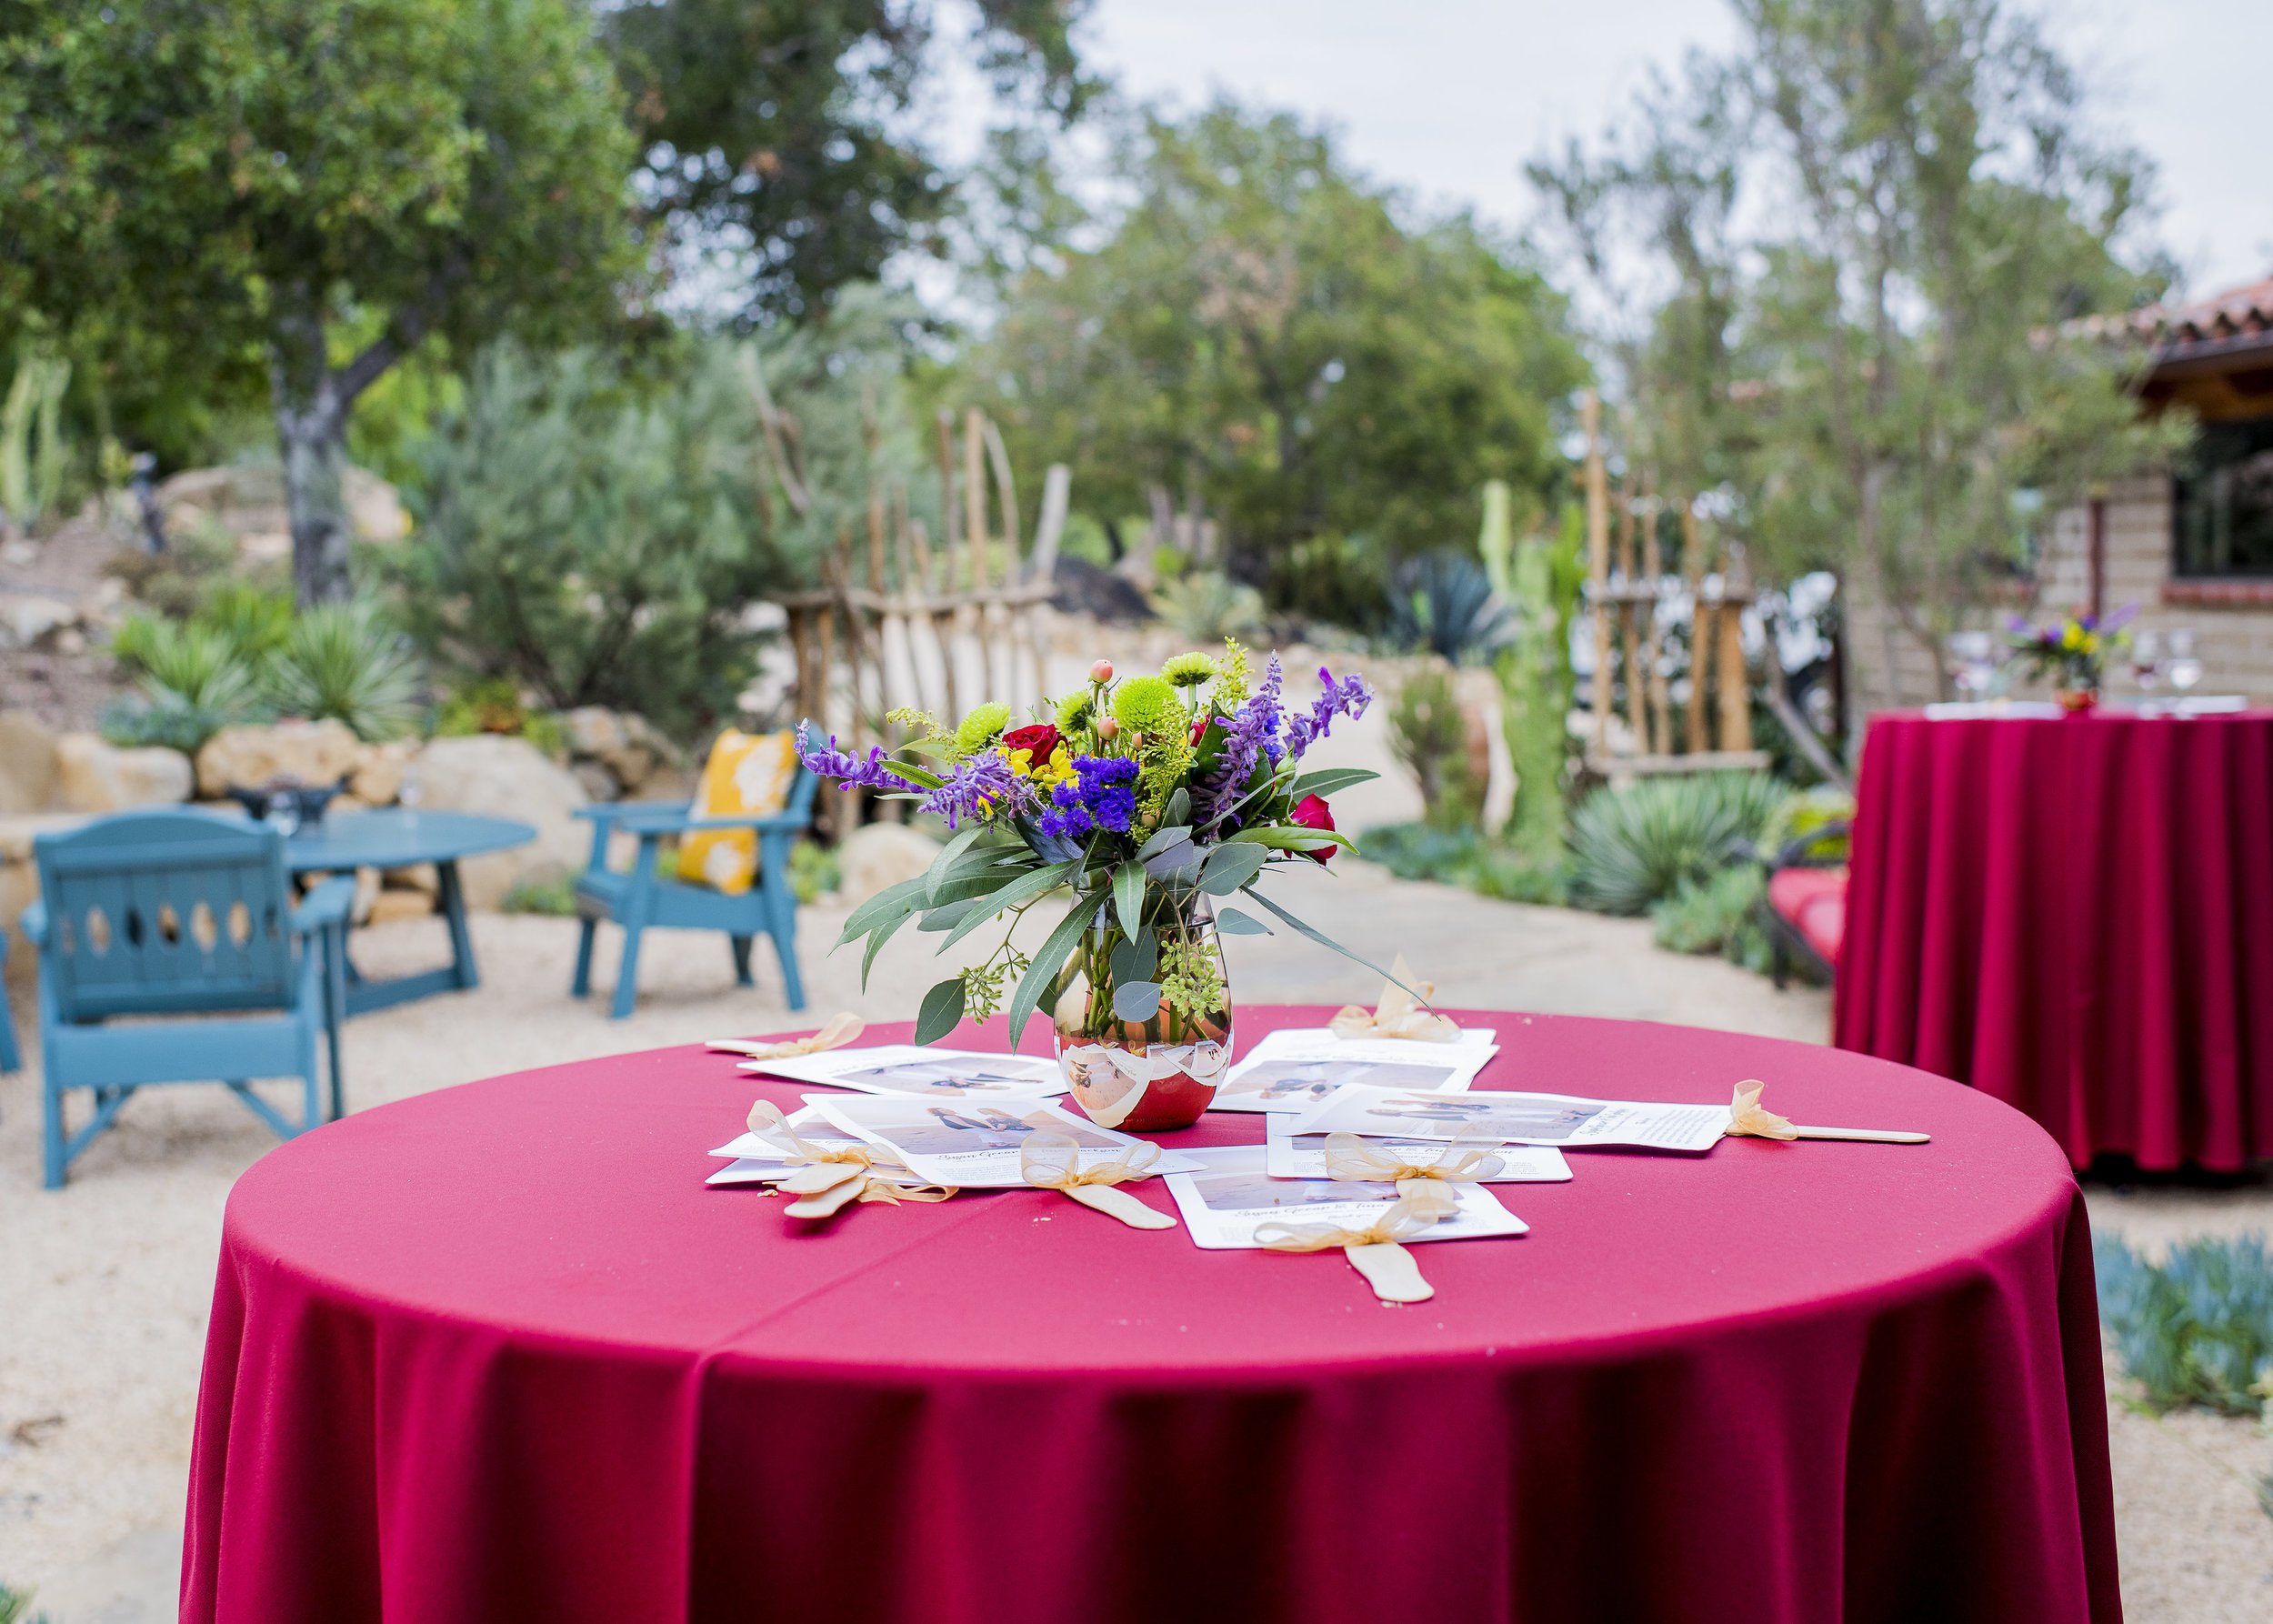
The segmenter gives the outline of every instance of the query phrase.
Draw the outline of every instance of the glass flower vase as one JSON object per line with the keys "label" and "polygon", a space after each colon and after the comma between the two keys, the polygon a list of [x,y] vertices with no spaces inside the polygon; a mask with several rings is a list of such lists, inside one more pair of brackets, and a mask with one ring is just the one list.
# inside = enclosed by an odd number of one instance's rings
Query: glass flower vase
{"label": "glass flower vase", "polygon": [[1110,923],[1085,933],[1056,1005],[1054,1027],[1057,1060],[1074,1102],[1099,1125],[1134,1133],[1187,1128],[1209,1107],[1233,1055],[1232,1012],[1226,968],[1211,911],[1204,897],[1188,895],[1179,905],[1155,892],[1147,897],[1143,929],[1132,939],[1108,907]]}

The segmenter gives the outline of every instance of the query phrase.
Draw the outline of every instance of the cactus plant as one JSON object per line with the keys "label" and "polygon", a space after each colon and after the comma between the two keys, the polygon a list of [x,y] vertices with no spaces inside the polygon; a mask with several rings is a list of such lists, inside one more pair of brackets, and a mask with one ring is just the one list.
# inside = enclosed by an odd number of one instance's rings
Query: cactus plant
{"label": "cactus plant", "polygon": [[73,372],[68,361],[26,346],[22,348],[4,406],[0,406],[0,511],[26,531],[61,498],[66,466],[60,408]]}

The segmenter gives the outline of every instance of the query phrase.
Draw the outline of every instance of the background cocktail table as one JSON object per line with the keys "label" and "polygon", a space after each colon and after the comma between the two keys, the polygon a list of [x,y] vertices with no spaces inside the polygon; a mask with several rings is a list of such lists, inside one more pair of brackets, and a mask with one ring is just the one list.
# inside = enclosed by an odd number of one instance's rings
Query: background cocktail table
{"label": "background cocktail table", "polygon": [[[799,1092],[694,1048],[652,1051],[501,1078],[375,1108],[293,1140],[247,1171],[230,1198],[199,1407],[184,1573],[184,1619],[602,1623],[794,1619],[988,1624],[1236,1619],[1247,1624],[1911,1621],[2114,1620],[2118,1614],[2099,1346],[2087,1221],[2064,1156],[2036,1125],[1986,1095],[1882,1062],[1810,1046],[1638,1023],[1454,1011],[1505,1046],[1478,1085],[1714,1101],[1760,1077],[1770,1106],[1809,1122],[1927,1128],[1927,1147],[1727,1140],[1705,1156],[1579,1151],[1569,1184],[1497,1187],[1530,1236],[1417,1246],[1435,1300],[1384,1308],[1340,1256],[1199,1251],[1181,1230],[1132,1231],[1050,1192],[973,1193],[936,1206],[863,1207],[809,1228],[755,1190],[702,1184],[757,1094],[791,1105]],[[1254,1142],[1261,1118],[1218,1113],[1169,1143]],[[1241,1007],[1241,1040],[1328,1010]],[[998,1023],[953,1040],[1000,1048]]]}
{"label": "background cocktail table", "polygon": [[434,970],[382,980],[366,979],[349,960],[345,1010],[351,1017],[444,991],[470,989],[479,984],[457,864],[462,858],[531,843],[537,837],[535,827],[515,820],[446,811],[386,808],[332,814],[320,824],[304,828],[286,840],[286,861],[294,873],[351,872],[360,867],[392,868],[432,863],[437,870],[437,902],[450,931],[452,963]]}

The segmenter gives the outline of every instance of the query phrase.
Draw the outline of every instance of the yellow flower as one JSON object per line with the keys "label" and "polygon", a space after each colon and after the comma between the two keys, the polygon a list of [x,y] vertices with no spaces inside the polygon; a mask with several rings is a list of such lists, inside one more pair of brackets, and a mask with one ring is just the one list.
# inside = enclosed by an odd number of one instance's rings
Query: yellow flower
{"label": "yellow flower", "polygon": [[2070,621],[2064,626],[2060,644],[2065,649],[2075,650],[2082,647],[2085,635],[2078,623]]}
{"label": "yellow flower", "polygon": [[[1035,781],[1046,791],[1064,782],[1074,780],[1078,776],[1071,763],[1067,747],[1062,742],[1053,752],[1047,763],[1033,771],[1032,776]],[[1028,752],[1018,752],[1023,756]]]}

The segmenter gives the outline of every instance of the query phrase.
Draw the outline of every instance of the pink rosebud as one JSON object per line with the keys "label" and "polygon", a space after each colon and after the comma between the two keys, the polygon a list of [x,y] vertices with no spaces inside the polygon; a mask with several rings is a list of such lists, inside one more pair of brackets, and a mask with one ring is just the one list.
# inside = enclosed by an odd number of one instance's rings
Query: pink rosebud
{"label": "pink rosebud", "polygon": [[1116,737],[1120,731],[1120,726],[1116,720],[1108,717],[1099,721],[1096,726],[1096,731],[1100,739],[1109,740]]}
{"label": "pink rosebud", "polygon": [[1108,659],[1099,659],[1094,663],[1090,670],[1090,678],[1093,683],[1102,685],[1112,680],[1114,673],[1113,664]]}
{"label": "pink rosebud", "polygon": [[[1337,828],[1327,800],[1314,794],[1307,797],[1294,808],[1290,817],[1295,824],[1308,828],[1330,832]],[[1331,847],[1304,853],[1323,866],[1329,860],[1335,849]]]}

